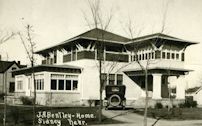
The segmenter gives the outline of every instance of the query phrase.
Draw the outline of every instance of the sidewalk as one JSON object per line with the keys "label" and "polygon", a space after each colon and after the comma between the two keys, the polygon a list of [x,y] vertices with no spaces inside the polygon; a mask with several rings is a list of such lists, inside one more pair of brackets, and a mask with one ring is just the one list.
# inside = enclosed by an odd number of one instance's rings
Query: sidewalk
{"label": "sidewalk", "polygon": [[[110,118],[114,118],[112,119],[120,121],[123,123],[114,124],[110,124],[94,125],[90,125],[93,126],[143,126],[143,116],[138,115],[129,111],[123,111],[119,110],[109,111],[103,110],[103,113],[106,117]],[[202,120],[190,120],[176,121],[160,120],[156,123],[156,125],[154,126],[202,126]],[[152,126],[152,124],[157,120],[149,118],[148,118],[148,126]]]}

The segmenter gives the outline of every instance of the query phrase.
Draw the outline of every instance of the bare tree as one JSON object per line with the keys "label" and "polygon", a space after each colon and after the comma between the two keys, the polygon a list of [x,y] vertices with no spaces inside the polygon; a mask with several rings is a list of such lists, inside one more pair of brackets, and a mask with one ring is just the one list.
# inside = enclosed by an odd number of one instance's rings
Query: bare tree
{"label": "bare tree", "polygon": [[[149,55],[145,62],[147,63],[142,62],[140,58],[138,56],[138,51],[140,47],[140,44],[136,43],[138,44],[134,44],[133,48],[133,52],[135,56],[135,61],[139,66],[141,70],[142,70],[144,75],[145,89],[145,99],[144,114],[144,118],[143,120],[144,126],[147,126],[147,115],[149,98],[148,89],[148,69],[150,65],[155,63],[157,62],[151,62],[151,58]],[[128,23],[123,28],[125,32],[129,35],[132,41],[133,41],[133,39],[141,34],[144,28],[145,27],[140,28],[140,26],[138,29],[138,25],[136,23],[132,22],[131,18],[129,18]],[[166,4],[166,8],[163,12],[162,24],[161,25],[159,34],[160,33],[164,33],[166,29],[166,21],[167,13],[168,3]],[[157,42],[157,38],[156,40],[152,40],[151,39],[150,44],[152,51],[159,50],[155,45]],[[154,125],[157,123],[156,121]],[[158,118],[157,121],[159,120]]]}
{"label": "bare tree", "polygon": [[26,27],[26,32],[24,36],[23,34],[19,32],[18,34],[23,45],[27,54],[29,60],[31,64],[31,68],[32,70],[31,74],[33,78],[34,86],[33,85],[34,89],[33,105],[33,126],[37,125],[36,124],[35,120],[36,110],[36,86],[35,75],[34,66],[35,62],[34,51],[36,45],[34,41],[33,40],[33,28],[32,26],[28,24]]}
{"label": "bare tree", "polygon": [[[4,35],[2,31],[0,34],[1,34],[0,39],[0,45],[6,42],[14,37],[15,33],[14,32],[8,33],[8,32],[5,34]],[[4,112],[3,125],[6,126],[6,119],[7,115],[6,117],[7,109],[7,85],[5,85],[5,90],[4,105]],[[6,75],[4,76],[7,76],[7,73],[5,73]],[[8,60],[8,56],[7,54],[7,58]],[[5,66],[0,66],[3,67]]]}
{"label": "bare tree", "polygon": [[105,35],[104,31],[108,29],[111,22],[113,16],[112,11],[112,9],[109,14],[105,19],[102,13],[101,0],[88,0],[88,5],[90,12],[91,19],[89,19],[89,15],[87,18],[87,14],[83,11],[84,18],[89,28],[92,29],[92,28],[99,29],[97,28],[101,29],[101,36],[100,38],[100,33],[97,33],[99,32],[98,29],[95,37],[96,37],[96,42],[95,42],[97,46],[98,61],[99,77],[100,86],[99,93],[100,98],[99,111],[99,122],[103,121],[102,120],[102,111],[103,103],[102,99],[103,87],[104,86],[102,80],[102,67],[103,63],[102,59],[103,51],[105,44],[105,40],[104,42],[105,36]]}

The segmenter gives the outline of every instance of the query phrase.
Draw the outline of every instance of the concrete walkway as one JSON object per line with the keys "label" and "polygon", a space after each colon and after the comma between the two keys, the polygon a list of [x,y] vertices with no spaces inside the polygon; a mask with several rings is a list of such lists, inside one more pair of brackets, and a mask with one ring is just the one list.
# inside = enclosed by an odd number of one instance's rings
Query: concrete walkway
{"label": "concrete walkway", "polygon": [[[103,124],[98,126],[143,126],[143,116],[141,116],[137,114],[133,113],[129,110],[128,111],[116,110],[111,110],[105,111],[107,110],[103,110],[103,114],[108,118],[112,118],[121,122],[122,123],[112,124]],[[192,120],[176,121],[160,120],[156,123],[156,125],[154,126],[202,126],[202,120]],[[149,118],[148,118],[148,126],[152,126],[152,124],[157,120]],[[96,126],[95,124],[94,126]]]}

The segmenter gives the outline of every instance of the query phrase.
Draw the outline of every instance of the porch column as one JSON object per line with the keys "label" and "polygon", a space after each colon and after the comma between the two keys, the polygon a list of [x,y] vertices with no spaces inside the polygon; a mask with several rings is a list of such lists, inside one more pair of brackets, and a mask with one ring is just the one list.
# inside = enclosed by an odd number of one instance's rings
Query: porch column
{"label": "porch column", "polygon": [[161,99],[161,80],[162,74],[152,74],[153,78],[153,94],[152,99]]}
{"label": "porch column", "polygon": [[185,83],[186,83],[185,79],[185,75],[181,75],[179,78],[178,82],[177,80],[176,89],[176,99],[185,99]]}

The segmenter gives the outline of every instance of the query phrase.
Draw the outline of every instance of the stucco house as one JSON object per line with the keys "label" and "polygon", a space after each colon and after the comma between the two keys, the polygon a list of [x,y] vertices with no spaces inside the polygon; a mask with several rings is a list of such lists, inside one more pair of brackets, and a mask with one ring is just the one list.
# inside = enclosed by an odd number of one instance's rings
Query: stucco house
{"label": "stucco house", "polygon": [[7,93],[8,95],[12,95],[14,93],[15,89],[15,78],[13,74],[12,73],[11,74],[12,70],[16,70],[26,66],[22,65],[20,65],[20,62],[10,61],[0,61],[0,93]]}
{"label": "stucco house", "polygon": [[[93,29],[51,47],[35,52],[42,57],[42,61],[41,65],[35,66],[37,103],[43,105],[80,105],[87,104],[89,100],[94,99],[92,100],[99,101],[99,71],[98,62],[100,57],[102,60],[102,74],[101,78],[105,85],[126,85],[126,98],[127,104],[132,104],[145,97],[144,73],[139,64],[148,70],[148,80],[149,98],[156,100],[160,100],[168,98],[169,86],[169,81],[173,76],[177,78],[177,80],[183,79],[184,77],[190,70],[184,68],[185,54],[186,47],[197,43],[158,33],[132,39],[127,38],[110,32],[99,29]],[[33,79],[31,73],[31,68],[24,68],[14,72],[16,85],[15,97],[26,96],[33,96]],[[183,85],[183,80],[176,85],[176,99],[185,99],[185,89]],[[103,97],[104,98],[105,91],[104,90]]]}

